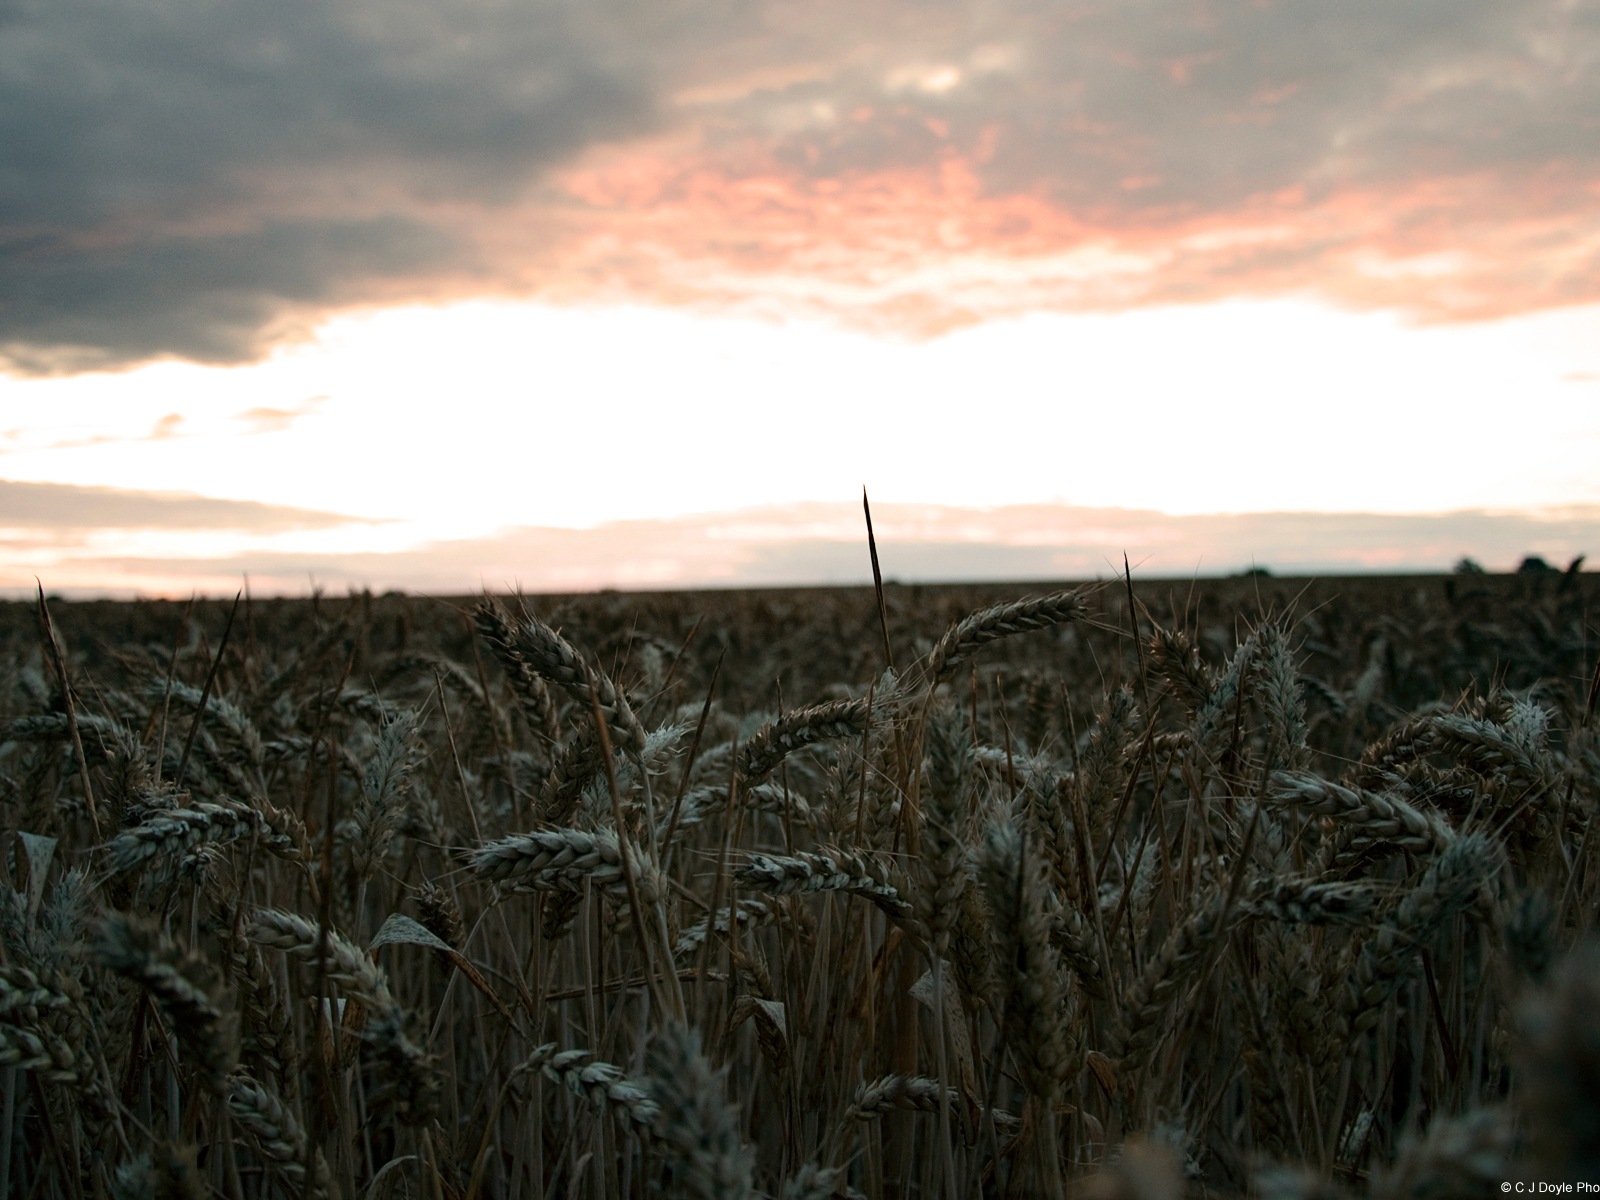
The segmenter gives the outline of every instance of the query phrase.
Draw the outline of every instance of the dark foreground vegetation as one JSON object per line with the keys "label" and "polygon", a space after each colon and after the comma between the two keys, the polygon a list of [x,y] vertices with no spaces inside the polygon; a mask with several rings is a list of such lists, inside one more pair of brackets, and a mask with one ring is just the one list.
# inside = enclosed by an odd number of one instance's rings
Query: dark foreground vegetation
{"label": "dark foreground vegetation", "polygon": [[1078,589],[888,587],[882,613],[871,589],[440,601],[407,597],[0,606],[0,1195],[26,1197],[1056,1196],[1491,1197],[1510,1183],[1600,1182],[1600,959],[1588,943],[1600,894],[1596,578],[1573,571],[1501,577],[1114,583]]}

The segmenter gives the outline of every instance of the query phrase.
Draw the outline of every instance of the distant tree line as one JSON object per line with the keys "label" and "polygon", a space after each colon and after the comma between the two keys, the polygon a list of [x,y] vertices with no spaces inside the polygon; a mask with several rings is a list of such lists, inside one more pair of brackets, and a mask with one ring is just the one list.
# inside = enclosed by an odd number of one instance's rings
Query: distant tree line
{"label": "distant tree line", "polygon": [[[1543,575],[1563,573],[1541,556],[1531,554],[1523,557],[1517,569],[1517,575]],[[1464,556],[1457,561],[1453,569],[1456,575],[1471,575],[1486,574],[1485,569],[1475,558]],[[1564,573],[1568,575],[1575,575],[1580,571],[1586,555],[1578,555],[1569,563]]]}

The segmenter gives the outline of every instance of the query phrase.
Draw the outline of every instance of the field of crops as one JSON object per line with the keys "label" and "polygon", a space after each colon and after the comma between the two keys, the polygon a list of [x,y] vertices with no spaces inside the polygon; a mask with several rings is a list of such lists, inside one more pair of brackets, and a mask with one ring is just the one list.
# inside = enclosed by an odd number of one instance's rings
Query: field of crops
{"label": "field of crops", "polygon": [[0,1197],[928,1197],[1037,1196],[1490,1197],[1504,1183],[1600,1181],[1600,958],[1587,944],[1600,894],[1597,578],[1577,573],[1336,580],[1122,581],[1050,593],[992,586],[871,589],[435,600],[389,595],[286,601],[0,605]]}

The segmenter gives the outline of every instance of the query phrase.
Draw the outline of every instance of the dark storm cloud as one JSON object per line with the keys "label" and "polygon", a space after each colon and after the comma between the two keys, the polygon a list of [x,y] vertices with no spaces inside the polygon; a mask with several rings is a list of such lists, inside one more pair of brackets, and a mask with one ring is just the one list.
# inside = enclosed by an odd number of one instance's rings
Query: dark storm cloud
{"label": "dark storm cloud", "polygon": [[[1135,278],[1024,291],[1031,305],[1089,308],[1316,288],[1346,302],[1474,316],[1600,299],[1593,191],[1600,163],[1600,8],[1561,0],[969,0],[965,3],[630,0],[595,6],[552,0],[350,0],[8,0],[0,9],[0,361],[36,373],[169,355],[214,362],[243,361],[339,305],[520,290],[561,298],[615,292],[664,301],[765,292],[764,271],[877,289],[970,246],[1018,261],[1105,245],[1139,261]],[[938,283],[914,283],[882,303],[908,311],[941,301]],[[563,180],[592,150],[613,156]],[[1395,274],[1384,265],[1434,255]]]}
{"label": "dark storm cloud", "polygon": [[267,533],[330,527],[356,522],[361,519],[336,514],[253,502],[224,500],[191,495],[157,493],[110,488],[0,480],[0,530],[48,530],[56,540],[63,536],[83,537],[100,530],[156,529],[194,531],[228,530]]}
{"label": "dark storm cloud", "polygon": [[36,371],[170,354],[207,361],[234,361],[260,352],[263,333],[287,308],[357,299],[385,282],[474,266],[471,247],[429,222],[430,204],[505,202],[531,174],[595,137],[642,127],[649,105],[575,7],[555,0],[441,5],[388,0],[331,5],[295,0],[15,0],[0,10],[0,332],[0,350]]}
{"label": "dark storm cloud", "polygon": [[52,374],[112,366],[164,354],[206,363],[235,363],[264,353],[274,319],[291,305],[359,299],[362,286],[391,275],[447,267],[464,249],[418,221],[388,217],[356,222],[334,220],[268,221],[237,233],[205,235],[130,233],[124,245],[76,247],[66,237],[7,256],[4,290],[8,301],[0,311],[0,353],[25,373]]}

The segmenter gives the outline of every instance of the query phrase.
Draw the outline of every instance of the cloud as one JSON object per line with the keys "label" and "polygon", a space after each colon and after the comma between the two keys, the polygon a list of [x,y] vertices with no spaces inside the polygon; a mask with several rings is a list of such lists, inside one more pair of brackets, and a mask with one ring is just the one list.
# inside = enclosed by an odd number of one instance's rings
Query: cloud
{"label": "cloud", "polygon": [[211,363],[256,357],[308,311],[382,296],[393,285],[410,292],[476,266],[472,246],[442,226],[436,208],[503,204],[533,174],[596,138],[649,127],[649,96],[637,86],[638,65],[606,61],[618,56],[572,7],[554,0],[508,5],[485,0],[442,8],[406,0],[361,0],[339,5],[262,5],[243,0],[23,1],[0,11],[0,141],[7,149],[0,190],[0,351],[24,372],[68,371],[170,355]]}
{"label": "cloud", "polygon": [[[241,531],[259,534],[326,528],[353,523],[361,519],[336,514],[254,502],[217,499],[180,493],[160,493],[48,483],[30,483],[0,480],[0,531],[48,531],[53,542],[68,536],[82,543],[89,535],[109,530]],[[21,540],[34,544],[36,538],[29,534]]]}
{"label": "cloud", "polygon": [[837,315],[922,334],[1033,309],[1098,309],[1313,291],[1354,308],[1395,307],[1429,319],[1486,318],[1600,296],[1600,221],[1593,204],[1600,165],[1589,114],[1600,104],[1600,78],[1582,66],[1600,49],[1600,21],[1566,6],[1526,3],[1320,5],[1313,0],[1254,4],[1075,5],[1058,11],[1018,4],[947,10],[971,18],[959,32],[904,8],[874,8],[885,24],[832,73],[701,102],[697,141],[598,149],[558,177],[593,217],[593,232],[568,240],[556,287],[649,293],[682,302]]}
{"label": "cloud", "polygon": [[[319,553],[269,549],[209,556],[115,554],[98,551],[0,568],[0,591],[26,592],[37,573],[48,589],[68,594],[185,594],[192,590],[223,592],[247,574],[257,594],[305,594],[311,585],[463,595],[477,590],[580,591],[606,586],[636,589],[865,583],[871,579],[859,509],[852,504],[811,504],[682,518],[612,522],[587,530],[518,527],[488,537],[438,542],[389,553]],[[1464,555],[1505,571],[1533,552],[1559,564],[1600,546],[1600,505],[1530,515],[1464,512],[1425,516],[1270,513],[1175,517],[1148,511],[1040,505],[991,509],[874,505],[874,520],[884,577],[906,582],[1075,580],[1120,575],[1124,551],[1144,579],[1231,574],[1257,564],[1284,575],[1447,570]]]}
{"label": "cloud", "polygon": [[287,430],[303,417],[313,414],[325,404],[328,398],[325,394],[307,398],[299,404],[289,408],[263,406],[250,408],[238,414],[237,419],[244,424],[248,432],[254,434],[283,432]]}
{"label": "cloud", "polygon": [[1558,0],[1325,0],[927,3],[629,0],[600,10],[551,0],[260,5],[246,0],[27,0],[0,14],[0,363],[42,374],[173,356],[214,363],[252,360],[342,306],[515,293],[569,301],[625,300],[829,318],[920,335],[1030,308],[1092,309],[1313,290],[1354,308],[1396,307],[1429,319],[1477,318],[1600,299],[1598,11]]}

